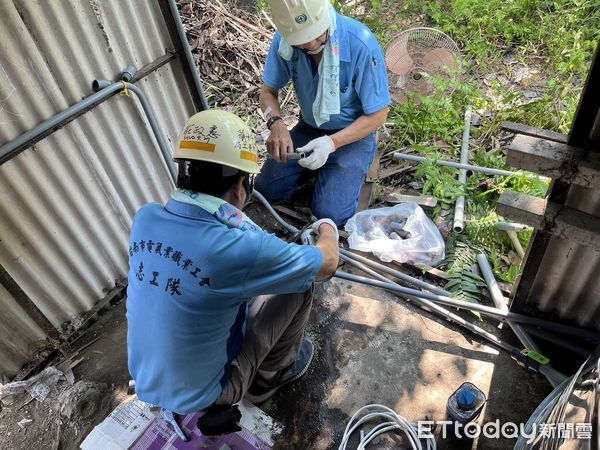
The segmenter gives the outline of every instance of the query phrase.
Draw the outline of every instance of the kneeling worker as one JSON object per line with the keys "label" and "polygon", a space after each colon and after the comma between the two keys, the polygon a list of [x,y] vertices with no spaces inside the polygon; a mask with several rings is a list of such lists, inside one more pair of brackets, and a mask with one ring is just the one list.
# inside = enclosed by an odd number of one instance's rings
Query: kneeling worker
{"label": "kneeling worker", "polygon": [[314,353],[313,343],[302,337],[313,300],[309,292],[315,279],[328,277],[334,273],[338,262],[337,230],[331,220],[323,219],[312,225],[318,236],[316,247],[289,244],[262,230],[241,211],[252,191],[251,175],[259,173],[256,146],[252,132],[239,117],[225,111],[209,110],[193,115],[184,127],[177,144],[174,158],[189,161],[188,175],[182,180],[166,205],[149,203],[138,211],[133,222],[130,241],[127,309],[129,370],[136,383],[137,396],[142,400],[180,414],[206,410],[214,406],[235,404],[245,397],[252,402],[259,403],[269,398],[282,386],[299,378],[306,372]]}
{"label": "kneeling worker", "polygon": [[[256,181],[257,189],[271,202],[289,199],[308,178],[316,178],[312,198],[311,209],[317,217],[330,217],[338,226],[342,225],[356,212],[361,188],[377,150],[375,131],[386,121],[390,99],[383,52],[375,36],[364,24],[336,12],[328,0],[268,0],[274,22],[277,27],[264,68],[260,102],[270,133],[265,145],[272,158],[266,161]],[[279,91],[292,83],[300,108],[299,122],[289,131],[282,118],[281,106],[278,99]],[[307,158],[288,160],[287,154],[295,151],[308,154]]]}

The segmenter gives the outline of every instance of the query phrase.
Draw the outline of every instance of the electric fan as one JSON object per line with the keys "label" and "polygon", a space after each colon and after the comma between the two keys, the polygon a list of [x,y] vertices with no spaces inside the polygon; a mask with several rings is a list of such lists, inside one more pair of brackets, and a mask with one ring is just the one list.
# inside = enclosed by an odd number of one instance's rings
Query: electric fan
{"label": "electric fan", "polygon": [[[423,96],[429,96],[437,90],[430,76],[449,78],[455,75],[460,64],[461,54],[457,45],[449,36],[438,30],[425,27],[419,27],[404,31],[397,36],[386,46],[385,59],[390,85],[390,93],[393,100],[399,103],[406,103],[408,93],[417,93]],[[418,103],[418,95],[413,98]]]}

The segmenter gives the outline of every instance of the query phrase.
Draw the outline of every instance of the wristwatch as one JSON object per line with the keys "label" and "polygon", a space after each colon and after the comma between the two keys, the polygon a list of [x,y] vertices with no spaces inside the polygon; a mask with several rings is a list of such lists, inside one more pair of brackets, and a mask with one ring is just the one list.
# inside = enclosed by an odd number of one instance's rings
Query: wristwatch
{"label": "wristwatch", "polygon": [[268,120],[266,125],[268,130],[270,130],[272,126],[276,121],[281,120],[282,120],[282,117],[280,116],[271,116]]}

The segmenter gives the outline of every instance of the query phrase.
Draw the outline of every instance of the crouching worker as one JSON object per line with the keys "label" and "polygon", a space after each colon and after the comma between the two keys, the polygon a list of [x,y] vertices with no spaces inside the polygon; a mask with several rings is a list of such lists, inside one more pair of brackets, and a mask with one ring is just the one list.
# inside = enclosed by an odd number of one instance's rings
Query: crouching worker
{"label": "crouching worker", "polygon": [[338,264],[337,229],[329,219],[320,220],[312,226],[318,237],[315,247],[286,243],[275,236],[263,231],[241,211],[252,192],[252,176],[259,173],[256,145],[251,131],[239,117],[224,111],[211,110],[198,113],[189,119],[178,140],[174,159],[188,161],[188,172],[166,205],[151,203],[141,208],[134,217],[129,248],[130,263],[127,305],[129,370],[136,383],[136,393],[141,400],[179,414],[205,411],[207,420],[198,426],[204,434],[220,434],[238,430],[239,411],[232,407],[244,397],[255,404],[265,401],[283,386],[298,379],[306,372],[314,353],[313,344],[303,336],[311,305],[310,288],[316,279],[330,277]]}

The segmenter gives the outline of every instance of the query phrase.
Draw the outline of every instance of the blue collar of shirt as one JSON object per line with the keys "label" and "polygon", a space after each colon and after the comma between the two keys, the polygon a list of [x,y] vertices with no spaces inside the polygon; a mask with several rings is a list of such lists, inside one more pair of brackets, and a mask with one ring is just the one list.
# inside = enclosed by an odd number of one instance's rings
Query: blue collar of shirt
{"label": "blue collar of shirt", "polygon": [[346,17],[336,12],[336,18],[337,26],[336,33],[338,34],[338,38],[340,47],[340,61],[349,62],[351,61],[350,49],[348,37],[348,32],[346,26]]}
{"label": "blue collar of shirt", "polygon": [[201,206],[181,202],[173,199],[170,199],[165,206],[165,209],[169,212],[175,215],[186,218],[196,220],[205,220],[210,218],[215,219],[212,215],[200,207]]}

